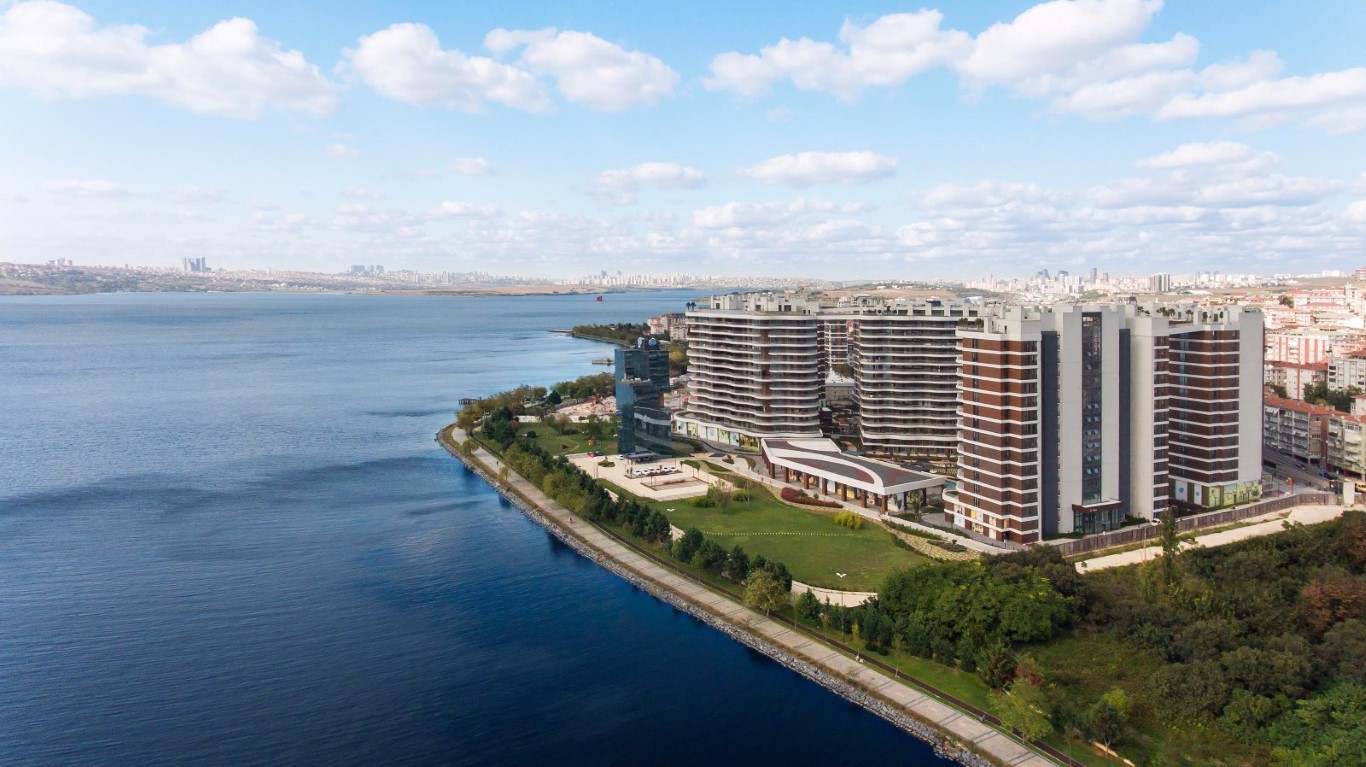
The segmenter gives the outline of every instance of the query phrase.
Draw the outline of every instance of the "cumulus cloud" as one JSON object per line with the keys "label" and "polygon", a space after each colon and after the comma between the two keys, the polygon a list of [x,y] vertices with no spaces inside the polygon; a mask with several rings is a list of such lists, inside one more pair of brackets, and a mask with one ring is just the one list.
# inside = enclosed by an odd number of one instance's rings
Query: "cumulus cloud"
{"label": "cumulus cloud", "polygon": [[32,0],[13,4],[0,17],[0,85],[25,89],[44,99],[73,98],[122,94],[148,96],[193,112],[243,118],[257,118],[269,110],[296,111],[320,116],[330,114],[338,102],[336,87],[297,51],[286,50],[277,42],[260,36],[255,23],[241,17],[222,21],[184,43],[148,45],[148,29],[133,25],[98,26],[93,18],[77,8],[50,0]]}
{"label": "cumulus cloud", "polygon": [[488,161],[481,157],[467,157],[454,160],[446,166],[450,172],[462,175],[494,175],[494,169]]}
{"label": "cumulus cloud", "polygon": [[822,183],[843,183],[850,184],[865,183],[895,174],[898,162],[895,158],[866,151],[853,152],[805,152],[774,157],[752,166],[738,169],[737,174],[765,184],[778,184],[799,187]]}
{"label": "cumulus cloud", "polygon": [[443,201],[438,207],[428,212],[430,218],[436,220],[461,219],[488,219],[498,215],[502,212],[498,206],[490,204],[482,204],[463,201]]}
{"label": "cumulus cloud", "polygon": [[534,75],[522,69],[483,56],[470,56],[458,50],[443,49],[435,32],[424,24],[402,23],[361,38],[355,50],[345,50],[346,68],[379,93],[389,98],[420,106],[439,106],[466,112],[482,112],[489,101],[531,112],[545,112],[551,108],[550,101]]}
{"label": "cumulus cloud", "polygon": [[136,192],[127,186],[106,180],[62,180],[45,183],[43,188],[50,193],[70,197],[105,199],[118,199],[136,196]]}
{"label": "cumulus cloud", "polygon": [[645,189],[668,191],[698,188],[706,184],[706,177],[700,170],[672,162],[647,162],[632,167],[604,170],[585,185],[584,189],[602,204],[622,205],[635,203],[637,191]]}
{"label": "cumulus cloud", "polygon": [[743,96],[752,96],[768,92],[776,81],[787,79],[798,89],[830,93],[846,100],[853,100],[866,88],[874,86],[893,87],[918,73],[961,57],[970,47],[970,38],[962,32],[940,29],[942,14],[934,9],[915,12],[884,15],[865,27],[846,19],[839,33],[840,46],[804,38],[793,40],[785,38],[753,55],[730,52],[717,55],[711,63],[710,75],[703,80],[704,87],[711,90],[727,90]]}
{"label": "cumulus cloud", "polygon": [[942,17],[937,11],[885,15],[865,26],[846,20],[839,33],[840,44],[804,38],[782,39],[752,55],[734,51],[715,56],[703,86],[748,97],[768,93],[777,82],[788,81],[797,89],[827,92],[848,102],[870,87],[896,87],[918,73],[941,66],[957,73],[966,94],[975,99],[987,88],[1003,87],[1024,98],[1047,100],[1050,110],[1096,120],[1113,120],[1145,115],[1157,120],[1221,118],[1239,120],[1242,129],[1256,129],[1291,119],[1337,134],[1366,130],[1366,67],[1280,78],[1284,64],[1274,51],[1261,50],[1199,68],[1200,41],[1179,31],[1166,41],[1142,41],[1163,4],[1161,0],[1048,0],[1027,9],[1011,20],[995,23],[975,36],[941,27]]}
{"label": "cumulus cloud", "polygon": [[615,112],[639,105],[650,105],[671,94],[678,82],[678,75],[658,58],[638,51],[630,51],[589,33],[567,30],[508,30],[499,28],[486,35],[485,46],[494,53],[505,54],[518,48],[522,49],[519,61],[525,68],[538,75],[553,77],[561,94],[570,102],[583,104],[597,110]]}
{"label": "cumulus cloud", "polygon": [[970,80],[988,83],[1013,82],[1075,67],[1079,63],[1101,57],[1118,45],[1136,40],[1162,5],[1162,0],[1052,0],[1027,9],[1011,21],[993,25],[974,39],[971,53],[956,66]]}

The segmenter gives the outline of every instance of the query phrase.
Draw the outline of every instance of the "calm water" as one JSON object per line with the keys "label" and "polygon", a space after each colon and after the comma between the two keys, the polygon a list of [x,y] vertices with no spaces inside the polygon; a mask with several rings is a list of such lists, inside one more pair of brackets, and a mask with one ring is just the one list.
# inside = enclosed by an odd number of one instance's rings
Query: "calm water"
{"label": "calm water", "polygon": [[682,307],[684,293],[584,298],[436,298],[263,295],[134,295],[0,299],[0,764],[732,764],[942,763],[923,744],[630,586],[560,545],[441,451],[432,438],[461,398],[528,382],[545,385],[590,372],[603,347],[543,332],[581,322],[632,319]]}

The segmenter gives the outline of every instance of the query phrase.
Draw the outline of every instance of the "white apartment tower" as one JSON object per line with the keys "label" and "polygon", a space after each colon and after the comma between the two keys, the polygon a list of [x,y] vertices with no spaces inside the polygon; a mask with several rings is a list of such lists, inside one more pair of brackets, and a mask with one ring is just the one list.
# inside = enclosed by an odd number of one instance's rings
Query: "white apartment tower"
{"label": "white apartment tower", "polygon": [[866,451],[885,455],[952,458],[956,453],[958,434],[957,397],[959,342],[957,331],[966,323],[977,323],[981,306],[953,300],[902,299],[862,309],[858,314],[849,315],[849,360],[854,372],[856,401],[858,405],[860,441]]}
{"label": "white apartment tower", "polygon": [[818,304],[804,297],[772,293],[713,296],[703,308],[688,312],[691,398],[674,420],[674,430],[686,436],[757,451],[760,439],[767,437],[819,437],[819,410],[824,384],[820,357]]}

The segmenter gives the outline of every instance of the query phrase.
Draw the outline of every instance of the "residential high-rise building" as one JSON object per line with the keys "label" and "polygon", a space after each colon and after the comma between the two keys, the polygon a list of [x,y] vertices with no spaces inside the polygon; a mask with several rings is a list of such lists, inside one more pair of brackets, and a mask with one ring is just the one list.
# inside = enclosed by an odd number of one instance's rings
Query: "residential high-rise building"
{"label": "residential high-rise building", "polygon": [[860,441],[865,451],[884,455],[953,458],[958,444],[957,398],[959,342],[957,331],[965,324],[976,323],[981,306],[965,302],[930,299],[904,299],[864,308],[858,315],[832,316],[825,321],[848,322],[849,358],[854,374]]}
{"label": "residential high-rise building", "polygon": [[714,296],[705,307],[688,312],[690,399],[674,420],[674,428],[683,435],[757,451],[761,437],[819,437],[819,412],[823,383],[819,344],[818,302],[800,296],[772,293]]}
{"label": "residential high-rise building", "polygon": [[1171,291],[1171,275],[1167,273],[1159,273],[1150,276],[1148,279],[1148,288],[1151,293],[1166,293]]}
{"label": "residential high-rise building", "polygon": [[1260,312],[1233,307],[1113,305],[994,308],[984,313],[982,326],[961,328],[958,477],[956,489],[944,496],[953,524],[998,540],[1026,543],[1061,534],[1098,532],[1117,527],[1125,516],[1155,519],[1173,503],[1192,509],[1216,508],[1260,496],[1261,452],[1262,325]]}

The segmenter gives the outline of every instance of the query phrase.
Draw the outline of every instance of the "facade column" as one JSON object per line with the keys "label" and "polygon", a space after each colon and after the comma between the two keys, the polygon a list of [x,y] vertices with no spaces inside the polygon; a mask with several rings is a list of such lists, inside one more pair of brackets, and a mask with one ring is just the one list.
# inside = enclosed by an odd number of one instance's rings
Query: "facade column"
{"label": "facade column", "polygon": [[881,498],[881,502],[882,514],[886,516],[888,509],[888,504],[889,496],[885,494]]}
{"label": "facade column", "polygon": [[860,490],[860,498],[861,504],[863,508],[867,508],[868,490]]}

